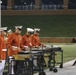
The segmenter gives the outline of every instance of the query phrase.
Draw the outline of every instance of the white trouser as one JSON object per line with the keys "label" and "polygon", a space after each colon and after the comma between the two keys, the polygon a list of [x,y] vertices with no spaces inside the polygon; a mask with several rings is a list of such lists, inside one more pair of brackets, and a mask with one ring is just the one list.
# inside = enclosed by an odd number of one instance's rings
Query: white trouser
{"label": "white trouser", "polygon": [[2,60],[2,62],[0,62],[0,75],[3,75],[3,73],[5,65],[5,60]]}
{"label": "white trouser", "polygon": [[9,59],[10,66],[9,67],[10,74],[14,74],[14,67],[13,67],[15,63],[12,58],[14,57],[9,56],[10,61]]}
{"label": "white trouser", "polygon": [[37,60],[36,59],[38,58],[35,56],[33,57],[36,58],[35,60],[33,60],[34,67],[35,66],[37,66]]}
{"label": "white trouser", "polygon": [[35,67],[36,65],[37,67],[37,60],[35,60],[33,62]]}

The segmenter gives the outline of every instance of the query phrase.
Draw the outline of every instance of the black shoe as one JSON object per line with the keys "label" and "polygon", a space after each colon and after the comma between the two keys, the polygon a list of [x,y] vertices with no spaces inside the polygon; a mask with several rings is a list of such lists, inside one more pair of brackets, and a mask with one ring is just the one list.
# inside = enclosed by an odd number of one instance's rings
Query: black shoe
{"label": "black shoe", "polygon": [[75,61],[72,66],[76,65],[76,59]]}

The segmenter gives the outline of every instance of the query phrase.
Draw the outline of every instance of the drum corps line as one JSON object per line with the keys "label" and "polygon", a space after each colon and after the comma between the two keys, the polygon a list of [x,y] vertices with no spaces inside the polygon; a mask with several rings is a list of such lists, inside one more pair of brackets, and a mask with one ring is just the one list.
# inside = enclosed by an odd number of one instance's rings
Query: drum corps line
{"label": "drum corps line", "polygon": [[[41,48],[45,47],[46,49],[46,46],[41,43],[39,37],[40,29],[38,28],[33,28],[35,29],[29,28],[27,28],[27,30],[25,34],[26,35],[21,36],[22,27],[24,26],[15,26],[15,30],[13,33],[11,29],[7,30],[9,29],[6,27],[1,27],[0,30],[0,75],[3,75],[3,73],[6,61],[8,60],[7,57],[11,60],[9,60],[9,64],[12,63],[10,64],[15,65],[13,70],[12,67],[9,67],[9,72],[10,70],[9,75],[15,75],[15,74],[17,71],[19,61],[15,61],[17,62],[13,61],[13,59],[14,55],[18,55],[19,52],[22,52],[29,51],[33,48],[37,48],[37,49],[41,47]],[[35,59],[33,62],[34,67],[35,66],[37,65],[37,61]]]}
{"label": "drum corps line", "polygon": [[44,46],[41,42],[40,44],[39,35],[40,29],[38,28],[33,28],[35,29],[29,28],[27,28],[27,31],[25,35],[23,36],[21,36],[22,26],[15,26],[15,32],[11,32],[13,31],[11,29],[7,30],[7,27],[1,27],[0,30],[0,75],[3,75],[3,72],[5,64],[6,58],[6,52],[8,47],[8,54],[9,58],[12,58],[12,56],[18,54],[18,52],[26,50],[30,50],[30,48],[35,47],[37,47],[38,49],[38,47],[43,45]]}

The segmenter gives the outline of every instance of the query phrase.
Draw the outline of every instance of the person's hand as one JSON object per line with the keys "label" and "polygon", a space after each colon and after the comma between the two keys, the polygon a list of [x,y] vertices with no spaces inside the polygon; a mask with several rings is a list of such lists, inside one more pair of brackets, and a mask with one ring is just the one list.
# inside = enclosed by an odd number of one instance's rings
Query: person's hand
{"label": "person's hand", "polygon": [[18,52],[21,52],[23,50],[19,47],[17,48]]}
{"label": "person's hand", "polygon": [[13,52],[14,51],[19,50],[17,48],[19,47],[13,46],[12,47]]}
{"label": "person's hand", "polygon": [[30,50],[30,47],[26,47],[25,50]]}
{"label": "person's hand", "polygon": [[17,48],[13,48],[13,51],[19,50]]}
{"label": "person's hand", "polygon": [[37,45],[34,47],[39,48],[39,46]]}
{"label": "person's hand", "polygon": [[19,48],[18,46],[17,50],[21,50],[20,46]]}
{"label": "person's hand", "polygon": [[13,52],[14,51],[18,50],[21,51],[21,48],[19,47],[15,48],[13,48]]}

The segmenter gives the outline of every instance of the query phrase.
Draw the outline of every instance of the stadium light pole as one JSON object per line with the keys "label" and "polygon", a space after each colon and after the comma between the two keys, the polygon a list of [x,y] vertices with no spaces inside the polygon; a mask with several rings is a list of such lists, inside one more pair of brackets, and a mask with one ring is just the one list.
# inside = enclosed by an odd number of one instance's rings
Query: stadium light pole
{"label": "stadium light pole", "polygon": [[2,1],[0,0],[0,28],[1,26],[1,5]]}

